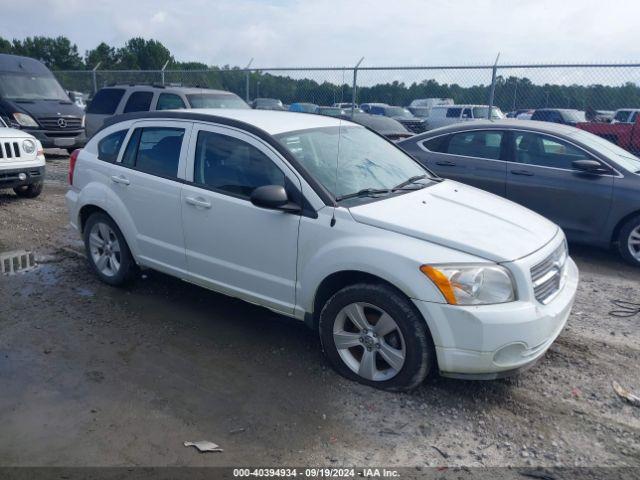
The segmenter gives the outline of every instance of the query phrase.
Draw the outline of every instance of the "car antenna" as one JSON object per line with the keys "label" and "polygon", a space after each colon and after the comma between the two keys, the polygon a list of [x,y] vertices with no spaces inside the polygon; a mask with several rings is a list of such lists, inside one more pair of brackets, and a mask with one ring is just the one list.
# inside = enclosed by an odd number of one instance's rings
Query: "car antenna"
{"label": "car antenna", "polygon": [[[342,118],[338,117],[339,121],[338,132],[338,141],[336,163],[335,181],[334,188],[334,197],[337,191],[339,166],[340,150],[341,137],[342,133],[341,129],[342,125]],[[335,212],[337,205],[334,199],[334,204],[333,208],[332,217],[330,223],[331,228],[336,224]],[[342,84],[344,85],[345,70],[343,68],[342,75]],[[341,94],[341,101],[345,100]],[[362,60],[357,64],[359,64]]]}

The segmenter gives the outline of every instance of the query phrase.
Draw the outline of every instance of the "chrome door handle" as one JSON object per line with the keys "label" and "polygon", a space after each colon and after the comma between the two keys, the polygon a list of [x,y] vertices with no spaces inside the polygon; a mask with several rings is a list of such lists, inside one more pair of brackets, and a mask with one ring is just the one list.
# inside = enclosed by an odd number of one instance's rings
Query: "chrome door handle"
{"label": "chrome door handle", "polygon": [[213,205],[209,202],[201,198],[189,197],[185,197],[185,202],[190,205],[194,206],[209,209]]}
{"label": "chrome door handle", "polygon": [[111,176],[111,180],[115,183],[121,184],[124,185],[129,185],[130,183],[130,181],[126,178],[123,176],[117,176],[113,175],[115,176]]}

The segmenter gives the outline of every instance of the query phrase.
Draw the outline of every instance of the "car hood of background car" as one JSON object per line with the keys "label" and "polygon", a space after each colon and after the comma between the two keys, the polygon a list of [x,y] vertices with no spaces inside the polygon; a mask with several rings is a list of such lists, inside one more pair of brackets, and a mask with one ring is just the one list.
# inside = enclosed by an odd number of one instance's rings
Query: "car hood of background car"
{"label": "car hood of background car", "polygon": [[17,129],[5,127],[0,127],[0,138],[11,138],[13,139],[18,138],[34,138],[31,134]]}
{"label": "car hood of background car", "polygon": [[496,262],[512,261],[526,256],[543,247],[557,234],[559,227],[543,217],[519,205],[473,187],[448,180],[423,189],[350,208],[351,214],[357,222],[377,227],[429,241]]}

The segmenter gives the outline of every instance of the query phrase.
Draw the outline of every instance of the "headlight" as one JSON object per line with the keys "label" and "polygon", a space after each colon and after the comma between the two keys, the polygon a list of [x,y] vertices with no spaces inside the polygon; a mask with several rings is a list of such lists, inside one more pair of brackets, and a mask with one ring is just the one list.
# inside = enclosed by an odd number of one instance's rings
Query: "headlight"
{"label": "headlight", "polygon": [[81,119],[81,128],[85,128],[85,123],[86,115],[83,115]]}
{"label": "headlight", "polygon": [[36,150],[36,145],[34,141],[30,139],[24,139],[22,143],[23,151],[28,154],[33,154]]}
{"label": "headlight", "polygon": [[29,127],[38,127],[37,123],[30,115],[22,113],[17,112],[12,114],[17,123],[22,126]]}
{"label": "headlight", "polygon": [[449,304],[460,305],[476,305],[506,303],[515,300],[515,288],[509,272],[503,267],[496,265],[489,266],[473,265],[424,265],[419,268],[427,277],[431,279],[443,295]]}

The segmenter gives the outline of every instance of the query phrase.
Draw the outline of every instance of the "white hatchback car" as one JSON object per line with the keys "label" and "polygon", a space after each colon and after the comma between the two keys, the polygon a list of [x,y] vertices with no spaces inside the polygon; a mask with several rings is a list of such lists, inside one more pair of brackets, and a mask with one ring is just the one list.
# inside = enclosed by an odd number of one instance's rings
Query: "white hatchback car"
{"label": "white hatchback car", "polygon": [[433,368],[450,377],[489,379],[511,374],[534,363],[542,356],[566,324],[576,293],[579,272],[567,252],[564,234],[556,225],[523,207],[469,186],[436,177],[392,143],[357,124],[331,117],[284,112],[251,110],[194,110],[143,113],[114,118],[70,159],[71,187],[66,197],[71,223],[83,235],[90,264],[102,281],[118,286],[129,279],[139,266],[154,269],[304,321],[319,332],[324,351],[337,372],[362,383],[390,390],[405,390],[419,385]]}

